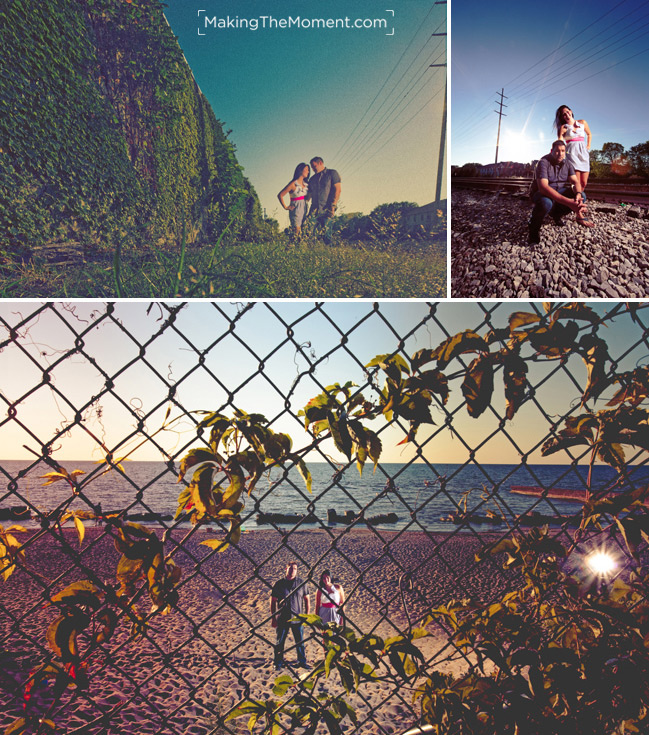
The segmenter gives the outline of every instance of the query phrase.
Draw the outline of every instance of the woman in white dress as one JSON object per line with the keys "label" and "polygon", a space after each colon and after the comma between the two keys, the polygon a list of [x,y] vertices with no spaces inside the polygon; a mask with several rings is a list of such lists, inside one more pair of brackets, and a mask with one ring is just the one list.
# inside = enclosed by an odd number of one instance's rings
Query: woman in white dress
{"label": "woman in white dress", "polygon": [[[580,184],[581,191],[585,192],[590,170],[590,159],[589,154],[592,138],[591,131],[585,119],[576,120],[571,109],[566,105],[562,105],[556,110],[554,123],[559,139],[564,141],[566,145],[566,158],[573,166]],[[577,213],[576,221],[585,226],[593,226],[592,222],[586,217],[584,210]]]}
{"label": "woman in white dress", "polygon": [[342,618],[339,609],[343,604],[345,600],[344,591],[341,585],[333,583],[330,571],[326,570],[322,572],[318,589],[316,595],[316,603],[315,610],[325,624],[330,623],[341,624]]}
{"label": "woman in white dress", "polygon": [[590,169],[590,163],[589,154],[592,137],[590,129],[586,120],[576,120],[571,109],[564,104],[555,112],[555,126],[558,137],[566,143],[566,159],[573,164],[583,191],[586,186]]}
{"label": "woman in white dress", "polygon": [[[291,240],[296,241],[300,238],[302,224],[306,214],[308,187],[308,183],[310,172],[309,164],[301,163],[295,169],[292,180],[278,194],[278,198],[280,203],[285,210],[289,211],[289,217],[291,228]],[[284,198],[289,193],[290,203],[288,207],[286,204]]]}

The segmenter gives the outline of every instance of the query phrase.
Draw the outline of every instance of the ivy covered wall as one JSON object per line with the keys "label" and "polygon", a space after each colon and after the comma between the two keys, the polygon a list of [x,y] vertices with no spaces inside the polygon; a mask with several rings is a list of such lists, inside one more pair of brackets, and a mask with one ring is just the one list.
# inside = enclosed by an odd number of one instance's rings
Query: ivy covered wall
{"label": "ivy covered wall", "polygon": [[234,147],[198,87],[156,0],[5,0],[0,9],[0,43],[3,59],[0,69],[0,248],[10,255],[50,242],[79,241],[91,247],[109,247],[118,239],[149,240],[180,237],[184,223],[191,238],[214,239],[234,214],[241,213],[234,227],[242,234],[259,226],[261,211],[256,194],[237,163]]}

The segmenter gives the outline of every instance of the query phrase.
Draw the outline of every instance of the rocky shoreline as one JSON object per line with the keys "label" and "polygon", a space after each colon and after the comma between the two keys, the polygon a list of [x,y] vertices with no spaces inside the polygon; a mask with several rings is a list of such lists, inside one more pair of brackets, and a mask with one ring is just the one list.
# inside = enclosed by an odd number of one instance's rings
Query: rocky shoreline
{"label": "rocky shoreline", "polygon": [[556,227],[548,217],[542,228],[540,245],[529,246],[527,224],[531,210],[530,200],[524,195],[462,190],[452,192],[451,225],[451,296],[455,298],[475,298],[479,297],[514,298],[554,297],[561,298],[642,298],[649,295],[649,211],[639,206],[589,201],[589,215],[595,226],[589,229],[577,224],[572,213],[564,217],[565,227]]}

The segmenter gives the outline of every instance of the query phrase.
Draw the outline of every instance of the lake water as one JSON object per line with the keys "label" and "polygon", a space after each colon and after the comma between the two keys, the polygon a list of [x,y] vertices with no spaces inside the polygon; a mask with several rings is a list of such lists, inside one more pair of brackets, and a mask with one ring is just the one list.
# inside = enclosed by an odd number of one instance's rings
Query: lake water
{"label": "lake water", "polygon": [[[533,509],[544,514],[576,512],[578,505],[559,501],[544,501],[511,493],[510,485],[527,485],[581,489],[585,487],[588,469],[585,465],[578,468],[562,465],[490,465],[462,467],[458,465],[381,464],[373,474],[371,464],[366,466],[362,479],[354,465],[338,475],[330,465],[312,462],[309,466],[313,479],[312,495],[308,493],[297,471],[293,469],[285,480],[278,470],[261,480],[252,496],[246,499],[244,528],[251,530],[259,527],[255,517],[258,512],[307,513],[311,511],[326,524],[328,508],[343,514],[367,506],[366,517],[395,512],[399,522],[384,527],[398,529],[408,526],[413,530],[448,531],[455,527],[441,518],[463,507],[484,516],[488,510],[500,511],[510,518]],[[175,515],[180,489],[176,475],[160,462],[128,462],[124,464],[125,476],[114,471],[97,477],[100,467],[92,462],[65,462],[67,470],[80,469],[87,473],[79,477],[83,496],[74,500],[71,508],[90,509],[92,504],[100,503],[104,511],[128,510],[129,514],[152,512]],[[34,509],[49,511],[70,497],[70,488],[62,482],[45,487],[40,476],[52,470],[43,464],[36,465],[24,478],[18,475],[29,464],[25,461],[3,460],[0,464],[1,481],[0,508],[27,505]],[[607,466],[596,466],[593,475],[593,488],[609,486],[615,479],[615,472]],[[649,484],[649,466],[634,468],[632,476],[635,485]]]}

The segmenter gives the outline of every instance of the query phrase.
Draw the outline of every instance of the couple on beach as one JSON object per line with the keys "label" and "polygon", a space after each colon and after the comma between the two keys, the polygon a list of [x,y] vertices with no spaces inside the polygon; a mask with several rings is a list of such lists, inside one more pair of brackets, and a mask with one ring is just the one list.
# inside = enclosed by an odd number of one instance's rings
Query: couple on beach
{"label": "couple on beach", "polygon": [[[313,157],[310,162],[310,167],[305,163],[299,163],[294,172],[292,180],[277,195],[280,203],[285,210],[289,211],[289,216],[291,227],[290,237],[292,242],[299,240],[302,226],[307,217],[315,220],[314,230],[322,233],[324,241],[328,244],[331,240],[331,227],[341,191],[341,180],[337,171],[333,169],[326,169],[322,157]],[[289,207],[285,203],[284,198],[288,193],[290,200]],[[316,173],[310,178],[311,167]],[[307,215],[307,205],[310,201],[310,209]]]}
{"label": "couple on beach", "polygon": [[[289,629],[292,631],[296,646],[298,667],[307,667],[306,656],[303,639],[302,623],[292,620],[295,616],[310,613],[310,600],[308,584],[298,577],[298,563],[292,562],[287,565],[284,577],[276,582],[271,591],[271,603],[272,625],[277,630],[277,640],[274,651],[274,663],[276,670],[284,667],[284,648]],[[324,623],[340,624],[342,620],[340,609],[345,599],[342,585],[334,583],[329,569],[321,573],[319,585],[316,593],[315,614],[319,615]]]}
{"label": "couple on beach", "polygon": [[556,226],[564,226],[563,216],[571,211],[575,212],[577,223],[587,227],[594,227],[593,223],[587,218],[585,189],[590,171],[589,151],[592,137],[590,129],[586,120],[576,120],[570,108],[566,105],[562,105],[556,110],[554,126],[558,136],[552,145],[550,153],[541,158],[537,165],[530,192],[534,207],[529,223],[528,244],[537,246],[540,242],[540,229],[547,214],[550,214]]}

